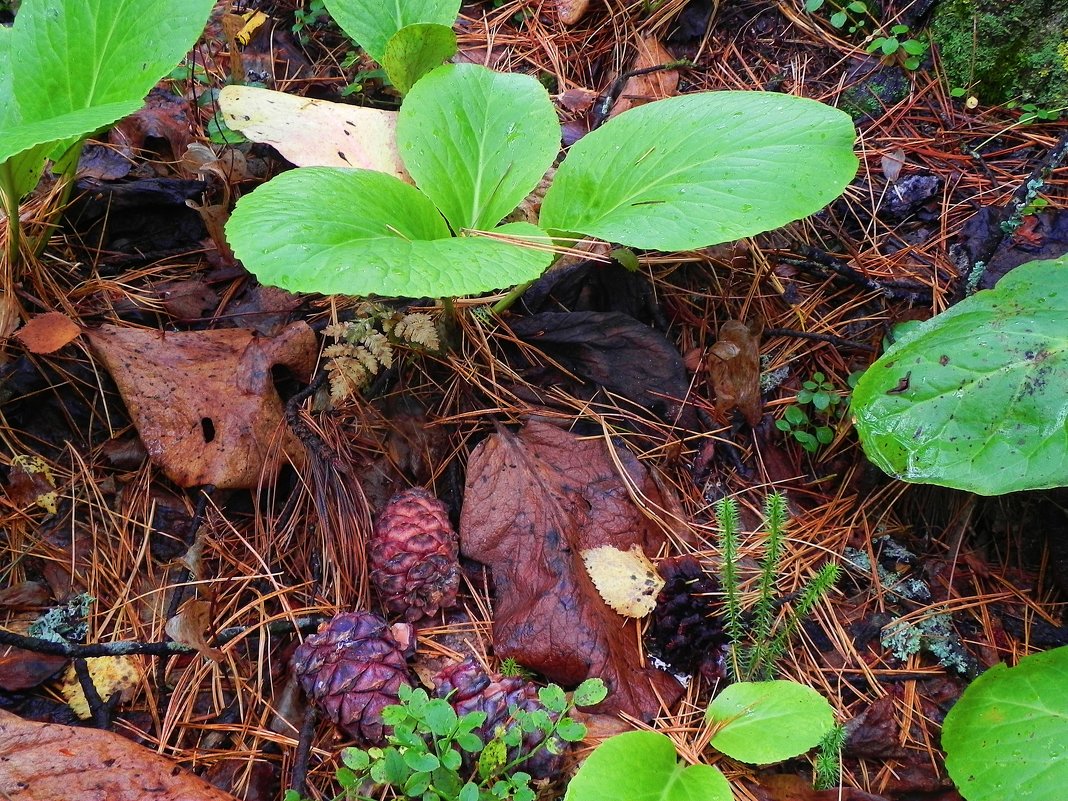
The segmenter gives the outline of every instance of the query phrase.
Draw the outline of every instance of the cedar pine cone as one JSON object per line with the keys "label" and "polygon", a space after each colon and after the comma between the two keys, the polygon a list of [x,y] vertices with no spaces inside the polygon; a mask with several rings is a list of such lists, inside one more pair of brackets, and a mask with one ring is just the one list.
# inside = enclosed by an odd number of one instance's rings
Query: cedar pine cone
{"label": "cedar pine cone", "polygon": [[[400,643],[385,620],[370,612],[356,611],[335,616],[297,648],[292,659],[292,668],[306,694],[314,701],[327,717],[362,746],[383,745],[386,741],[381,713],[386,706],[399,703],[398,689],[410,683],[405,651],[407,643]],[[412,627],[404,626],[406,636]]]}
{"label": "cedar pine cone", "polygon": [[450,523],[445,505],[422,488],[412,488],[396,494],[386,505],[377,519],[369,546],[371,569],[370,578],[388,611],[412,623],[436,615],[440,609],[450,607],[455,603],[460,575],[458,560],[458,538]]}
{"label": "cedar pine cone", "polygon": [[[505,726],[507,730],[518,725],[511,717],[509,709],[514,706],[528,712],[544,708],[538,699],[537,685],[518,677],[506,677],[488,673],[476,659],[469,657],[463,661],[443,668],[433,678],[436,697],[447,698],[459,717],[474,711],[484,711],[487,715],[485,723],[474,731],[486,745],[493,739],[498,726]],[[534,778],[545,778],[559,774],[563,763],[563,753],[551,753],[545,747],[531,758],[519,765],[518,770],[528,773]],[[509,749],[507,758],[510,763],[522,753],[529,753],[543,742],[544,736],[540,731],[525,733],[521,746]],[[555,751],[563,752],[568,745],[554,736]],[[554,721],[559,715],[548,713]]]}
{"label": "cedar pine cone", "polygon": [[646,635],[650,652],[678,671],[689,674],[699,671],[709,681],[726,677],[726,656],[728,641],[723,622],[717,611],[717,603],[713,596],[719,589],[719,582],[704,571],[696,558],[688,554],[661,560],[656,567],[666,584],[659,594]]}

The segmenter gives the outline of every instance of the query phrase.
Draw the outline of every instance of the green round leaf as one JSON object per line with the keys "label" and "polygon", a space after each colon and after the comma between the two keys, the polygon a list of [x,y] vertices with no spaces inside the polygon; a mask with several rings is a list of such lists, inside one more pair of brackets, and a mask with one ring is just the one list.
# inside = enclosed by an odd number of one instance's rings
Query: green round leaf
{"label": "green round leaf", "polygon": [[456,35],[449,26],[431,23],[420,23],[406,26],[391,37],[386,47],[382,62],[390,81],[401,95],[406,95],[414,84],[425,74],[439,66],[457,51]]}
{"label": "green round leaf", "polygon": [[627,246],[672,251],[699,248],[771,230],[814,213],[839,195],[856,173],[858,161],[853,152],[854,128],[847,114],[815,101],[776,93],[732,91],[691,94],[650,103],[621,114],[573,144],[544,199],[539,226],[547,230],[588,235]]}
{"label": "green round leaf", "polygon": [[563,712],[567,707],[567,698],[562,688],[555,684],[551,684],[538,690],[538,695],[540,703],[548,710],[552,712]]}
{"label": "green round leaf", "polygon": [[581,707],[591,706],[599,703],[607,697],[608,693],[607,687],[603,680],[596,678],[591,678],[583,681],[574,691],[573,698],[575,705]]}
{"label": "green round leaf", "polygon": [[602,742],[584,762],[567,787],[563,801],[732,801],[732,794],[727,779],[715,768],[706,764],[687,766],[678,762],[674,745],[668,737],[660,733],[645,731],[632,731],[612,737]]}
{"label": "green round leaf", "polygon": [[1068,707],[1068,646],[1025,657],[1014,669],[1000,663],[979,676],[965,691],[944,720],[942,739],[949,774],[967,801],[1001,801],[1008,798],[1024,801],[1063,801],[1068,785]]}
{"label": "green round leaf", "polygon": [[706,712],[706,719],[721,726],[711,740],[713,747],[739,761],[760,765],[781,761],[804,753],[816,745],[834,724],[832,707],[820,694],[811,688],[792,681],[777,680],[762,682],[741,682],[730,685],[713,700]]}
{"label": "green round leaf", "polygon": [[395,0],[389,3],[378,0],[325,0],[325,5],[331,16],[344,32],[361,46],[379,63],[383,63],[388,43],[395,34],[406,26],[422,23],[434,23],[450,27],[455,23],[461,0]]}
{"label": "green round leaf", "polygon": [[400,110],[397,123],[397,141],[403,161],[418,186],[432,199],[456,232],[467,229],[489,230],[510,213],[541,180],[559,152],[560,126],[548,93],[538,81],[527,75],[498,73],[475,64],[444,65],[427,74],[412,88]]}
{"label": "green round leaf", "polygon": [[993,290],[981,291],[931,319],[901,332],[897,341],[860,379],[852,397],[854,422],[868,458],[887,473],[907,481],[952,487],[986,495],[1060,486],[1068,483],[1068,298],[1068,257],[1057,260],[1029,262],[1010,271]]}
{"label": "green round leaf", "polygon": [[513,222],[494,231],[509,241],[474,236],[452,237],[443,219],[425,195],[391,175],[365,170],[330,168],[300,168],[286,172],[240,199],[226,227],[227,238],[236,255],[262,282],[296,292],[415,297],[462,296],[501,288],[534,279],[549,265],[551,254],[511,242],[544,242],[544,235],[533,225]]}

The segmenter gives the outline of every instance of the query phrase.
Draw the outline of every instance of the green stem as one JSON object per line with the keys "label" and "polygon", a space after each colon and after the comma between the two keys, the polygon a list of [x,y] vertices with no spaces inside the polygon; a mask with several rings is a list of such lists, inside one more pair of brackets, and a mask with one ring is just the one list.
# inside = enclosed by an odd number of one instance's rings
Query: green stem
{"label": "green stem", "polygon": [[529,281],[514,287],[504,297],[491,307],[492,314],[498,315],[509,309],[525,292],[534,282]]}
{"label": "green stem", "polygon": [[57,175],[57,179],[63,183],[58,200],[40,234],[33,243],[32,252],[35,257],[39,257],[43,251],[52,235],[59,225],[60,219],[65,211],[71,196],[75,182],[75,175],[83,142],[75,146],[78,156],[74,156],[68,153],[63,159],[68,165],[66,169]]}
{"label": "green stem", "polygon": [[16,266],[19,262],[20,234],[19,202],[7,193],[2,193],[3,206],[7,219],[7,227],[6,258],[8,275],[13,277]]}

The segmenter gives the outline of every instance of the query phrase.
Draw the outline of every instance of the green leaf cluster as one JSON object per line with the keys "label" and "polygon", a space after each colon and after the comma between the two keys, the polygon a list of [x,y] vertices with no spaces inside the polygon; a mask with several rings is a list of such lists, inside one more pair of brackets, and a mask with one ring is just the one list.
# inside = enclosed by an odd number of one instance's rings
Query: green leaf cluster
{"label": "green leaf cluster", "polygon": [[[573,146],[546,192],[539,222],[502,222],[541,181],[558,155],[561,129],[546,89],[531,76],[498,73],[473,64],[438,66],[413,83],[399,114],[396,133],[401,157],[416,187],[389,176],[346,169],[304,168],[285,173],[240,200],[227,227],[228,240],[241,261],[264,282],[293,291],[366,295],[437,297],[475,294],[532,281],[553,261],[552,248],[583,236],[600,237],[630,247],[686,251],[763,232],[809,215],[839,195],[856,171],[853,124],[844,113],[808,99],[762,92],[708,92],[660,101],[620,114]],[[359,33],[381,44],[384,31]]]}
{"label": "green leaf cluster", "polygon": [[[478,732],[486,723],[486,712],[474,711],[459,717],[447,699],[430,698],[424,689],[400,688],[400,703],[383,709],[383,720],[391,729],[386,747],[365,749],[349,748],[342,750],[342,764],[336,775],[347,799],[368,800],[376,787],[389,787],[398,797],[431,801],[534,801],[536,795],[530,784],[531,776],[521,770],[523,764],[543,748],[558,754],[566,743],[581,741],[587,729],[567,714],[577,706],[595,705],[608,695],[603,681],[592,679],[583,682],[570,697],[559,687],[551,684],[539,690],[540,708],[532,711],[510,708],[511,722],[497,727],[492,739],[485,743]],[[538,745],[530,750],[523,750],[524,737],[538,733]]]}
{"label": "green leaf cluster", "polygon": [[[809,687],[790,681],[741,682],[728,686],[707,708],[706,719],[713,729],[711,746],[733,758],[755,764],[778,762],[804,753],[819,743],[834,728],[833,711],[825,699]],[[567,787],[566,801],[732,801],[730,784],[716,767],[704,764],[688,765],[679,762],[674,745],[668,736],[652,731],[634,731],[611,737],[598,746],[582,765]]]}
{"label": "green leaf cluster", "polygon": [[213,0],[25,0],[11,28],[0,26],[0,199],[17,243],[18,202],[35,187],[48,158],[54,160],[60,173],[72,172],[85,137],[138,109],[149,90],[176,65],[197,40],[214,4]]}
{"label": "green leaf cluster", "polygon": [[965,691],[944,720],[941,744],[946,753],[946,769],[966,801],[999,801],[1009,797],[1037,801],[1059,801],[1064,798],[1068,779],[1068,698],[1063,690],[1068,684],[1068,645],[1025,657],[1014,669],[1000,663],[978,677]]}
{"label": "green leaf cluster", "polygon": [[[776,427],[796,440],[809,453],[816,453],[820,447],[831,443],[834,438],[834,429],[828,424],[840,413],[842,398],[833,385],[822,372],[815,372],[809,380],[803,382],[802,390],[797,393],[794,404],[787,407],[782,418],[776,421]],[[809,404],[815,412],[812,416],[803,408]]]}
{"label": "green leaf cluster", "polygon": [[868,459],[886,472],[905,481],[952,487],[986,495],[1062,486],[1068,483],[1068,338],[1068,256],[1057,260],[1029,262],[1012,270],[991,290],[981,291],[927,321],[910,327],[861,377],[851,399],[854,423]]}

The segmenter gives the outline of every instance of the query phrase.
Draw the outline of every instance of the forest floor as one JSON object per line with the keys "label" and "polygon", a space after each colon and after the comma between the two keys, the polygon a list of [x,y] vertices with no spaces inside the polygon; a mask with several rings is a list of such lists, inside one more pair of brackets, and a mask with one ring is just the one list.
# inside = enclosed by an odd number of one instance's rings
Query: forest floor
{"label": "forest floor", "polygon": [[[257,285],[220,243],[221,220],[234,199],[288,165],[266,145],[223,144],[210,97],[235,67],[217,16],[182,72],[162,82],[146,108],[88,147],[67,222],[4,299],[0,377],[3,495],[0,511],[0,613],[13,631],[80,592],[91,597],[85,643],[183,641],[202,653],[142,657],[135,679],[96,722],[176,761],[241,799],[277,799],[292,785],[305,704],[290,676],[289,660],[299,636],[340,611],[381,608],[369,585],[363,543],[376,515],[393,493],[411,485],[427,487],[458,521],[493,512],[464,508],[471,452],[490,436],[512,437],[529,454],[555,429],[607,454],[606,469],[659,534],[658,559],[691,553],[714,575],[721,562],[713,503],[729,495],[741,504],[744,597],[751,600],[763,545],[761,511],[768,493],[785,492],[792,514],[776,590],[788,599],[829,560],[840,564],[843,578],[800,626],[777,672],[815,688],[829,700],[848,733],[839,788],[815,792],[809,758],[758,769],[711,752],[701,715],[716,687],[696,675],[676,703],[630,722],[669,734],[686,760],[716,763],[740,800],[957,800],[939,745],[940,721],[972,677],[994,664],[1068,642],[1062,619],[1068,572],[1065,496],[1034,492],[995,499],[892,480],[866,462],[846,410],[851,376],[872,363],[895,322],[928,318],[962,297],[961,273],[991,241],[990,210],[1005,208],[1061,137],[1068,123],[1020,120],[1020,110],[971,105],[950,92],[933,51],[915,71],[864,53],[864,39],[844,34],[793,2],[597,2],[571,26],[561,23],[550,2],[466,3],[458,29],[463,59],[537,76],[549,87],[569,136],[580,136],[598,99],[625,70],[686,58],[694,66],[642,75],[623,86],[617,104],[704,90],[771,90],[856,109],[860,172],[841,198],[808,219],[748,240],[689,253],[639,253],[637,272],[587,259],[556,270],[499,318],[477,312],[487,299],[459,300],[455,316],[432,301],[388,305],[389,313],[422,311],[443,322],[446,348],[403,348],[361,392],[331,399],[321,354],[327,324],[368,313],[356,298],[293,295]],[[242,53],[242,69],[277,90],[334,101],[366,62],[340,66],[353,45],[322,20],[293,33],[295,2],[262,3],[270,20]],[[412,669],[418,677],[470,652],[494,668],[495,590],[487,567],[465,558],[458,606],[420,631]],[[83,726],[59,693],[68,658],[11,649],[0,655],[0,707],[28,719]],[[1064,172],[1054,173],[1042,192],[1049,204],[999,245],[983,285],[1020,263],[1068,250]],[[759,348],[762,389],[753,426],[739,421],[713,389],[714,346],[731,320],[744,346]],[[133,422],[147,407],[180,408],[208,397],[220,413],[164,455],[146,447]],[[89,332],[54,352],[10,337],[22,318],[58,311]],[[305,793],[331,798],[341,737],[323,721],[312,737]],[[817,373],[840,401],[824,413],[808,404],[801,433],[831,432],[811,450],[777,425]],[[128,335],[143,332],[229,331],[227,342],[197,340],[165,362],[153,362]],[[204,480],[244,446],[263,449],[249,480],[224,489]],[[46,187],[25,208],[43,220],[59,193]],[[214,134],[216,160],[206,167],[186,151]],[[600,464],[569,462],[578,483],[604,479]],[[390,100],[373,76],[350,99]],[[891,2],[880,20],[923,26]],[[515,504],[533,516],[546,500],[527,495]],[[544,790],[562,794],[567,774]],[[238,428],[237,442],[212,442]]]}

